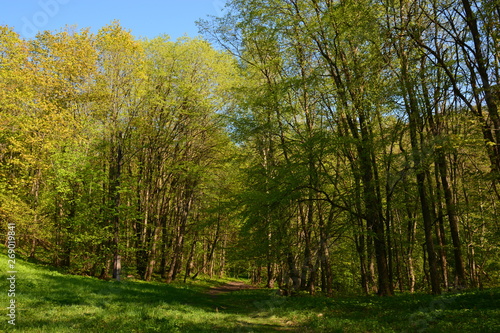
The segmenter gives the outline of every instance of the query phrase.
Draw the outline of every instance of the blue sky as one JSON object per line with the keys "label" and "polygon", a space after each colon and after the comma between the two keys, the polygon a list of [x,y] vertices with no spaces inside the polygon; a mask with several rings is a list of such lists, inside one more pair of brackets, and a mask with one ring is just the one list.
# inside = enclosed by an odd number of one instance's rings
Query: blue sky
{"label": "blue sky", "polygon": [[199,36],[198,29],[194,22],[201,18],[205,18],[209,15],[218,15],[222,13],[225,0],[74,0],[0,0],[0,25],[9,25],[24,38],[33,38],[38,31],[49,30],[59,30],[67,25],[75,25],[79,28],[91,27],[93,32],[115,20],[119,20],[124,28],[131,30],[134,36],[152,38],[162,34],[168,34],[173,40],[186,34],[191,37]]}

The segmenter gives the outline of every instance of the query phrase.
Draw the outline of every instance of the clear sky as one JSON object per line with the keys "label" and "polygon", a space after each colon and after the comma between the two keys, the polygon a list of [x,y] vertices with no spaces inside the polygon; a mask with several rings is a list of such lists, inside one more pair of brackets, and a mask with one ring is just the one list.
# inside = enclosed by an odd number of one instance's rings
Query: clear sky
{"label": "clear sky", "polygon": [[28,39],[34,37],[38,31],[51,30],[59,30],[67,25],[75,25],[79,28],[90,27],[95,32],[100,28],[110,23],[114,20],[119,20],[123,27],[132,31],[133,36],[152,38],[162,34],[168,34],[173,40],[186,34],[191,37],[199,35],[195,21],[208,15],[220,15],[223,11],[225,0],[0,0],[0,25],[7,25],[11,27],[23,37]]}

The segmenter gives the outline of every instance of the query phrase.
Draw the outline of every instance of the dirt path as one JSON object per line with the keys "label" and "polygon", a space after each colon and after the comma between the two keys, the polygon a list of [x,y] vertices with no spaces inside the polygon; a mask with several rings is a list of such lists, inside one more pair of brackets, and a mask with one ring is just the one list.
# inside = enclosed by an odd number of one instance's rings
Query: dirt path
{"label": "dirt path", "polygon": [[293,325],[293,323],[286,318],[270,318],[268,311],[268,303],[272,305],[271,301],[265,299],[259,302],[240,303],[238,302],[234,303],[235,299],[219,303],[222,298],[217,296],[241,290],[254,289],[259,288],[239,281],[232,281],[220,286],[210,288],[206,293],[214,302],[213,306],[216,312],[225,313],[230,313],[234,316],[237,316],[235,321],[240,328],[240,332],[303,332]]}
{"label": "dirt path", "polygon": [[210,295],[216,295],[240,290],[249,289],[256,289],[256,287],[237,281],[233,281],[217,287],[213,287],[209,289],[207,293]]}

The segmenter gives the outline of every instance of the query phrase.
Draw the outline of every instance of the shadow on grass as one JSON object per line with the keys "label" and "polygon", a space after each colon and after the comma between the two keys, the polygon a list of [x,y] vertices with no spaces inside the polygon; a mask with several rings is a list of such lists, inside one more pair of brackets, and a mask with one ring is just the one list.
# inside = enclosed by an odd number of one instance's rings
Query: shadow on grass
{"label": "shadow on grass", "polygon": [[[258,289],[244,290],[213,295],[207,293],[207,286],[173,285],[135,281],[104,281],[93,278],[66,275],[25,263],[24,275],[20,274],[17,289],[18,312],[17,331],[22,332],[174,332],[408,332],[500,332],[500,289],[444,295],[437,297],[422,294],[410,295],[406,294],[393,297],[344,297],[330,298],[305,296],[289,297],[280,297],[270,290]],[[11,327],[4,320],[0,325],[0,330],[10,331]]]}
{"label": "shadow on grass", "polygon": [[73,332],[77,331],[108,332],[266,332],[279,331],[281,326],[268,321],[266,317],[253,318],[252,315],[257,309],[253,304],[260,299],[268,297],[266,293],[246,294],[235,297],[228,294],[212,295],[207,294],[204,289],[191,286],[173,285],[135,281],[104,281],[93,278],[65,275],[40,269],[29,278],[20,279],[18,288],[20,292],[17,330],[21,332]]}
{"label": "shadow on grass", "polygon": [[[357,297],[341,298],[326,300],[320,316],[312,316],[302,324],[315,332],[472,332],[500,332],[500,288],[481,291],[470,291],[462,293],[452,293],[439,296],[435,296],[424,294],[405,294],[392,297]],[[301,303],[303,308],[309,307],[304,303],[312,302],[309,300]]]}

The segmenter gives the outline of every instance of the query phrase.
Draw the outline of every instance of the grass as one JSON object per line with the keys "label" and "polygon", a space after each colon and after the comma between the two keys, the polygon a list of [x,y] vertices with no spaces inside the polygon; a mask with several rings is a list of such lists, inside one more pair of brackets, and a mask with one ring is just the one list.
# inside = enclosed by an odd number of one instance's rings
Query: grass
{"label": "grass", "polygon": [[[78,276],[65,275],[49,268],[17,260],[16,298],[17,310],[16,331],[21,332],[214,332],[440,332],[500,332],[500,288],[443,295],[438,297],[422,294],[404,294],[389,298],[363,296],[330,298],[302,296],[288,298],[278,296],[270,290],[256,289],[213,295],[206,294],[207,289],[225,282],[202,280],[194,283],[169,285],[136,281],[113,282]],[[11,332],[13,327],[7,323],[8,285],[4,282],[4,292],[0,291],[0,306],[5,309],[0,324],[0,331]],[[1,281],[6,281],[7,257],[0,255]]]}

